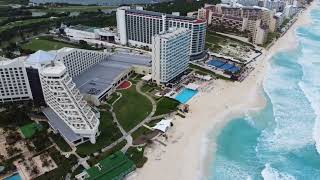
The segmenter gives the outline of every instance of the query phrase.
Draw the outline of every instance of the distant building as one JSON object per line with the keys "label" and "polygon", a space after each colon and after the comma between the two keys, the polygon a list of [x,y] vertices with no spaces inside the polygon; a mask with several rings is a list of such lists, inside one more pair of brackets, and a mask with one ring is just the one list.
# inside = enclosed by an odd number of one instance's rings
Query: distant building
{"label": "distant building", "polygon": [[263,45],[267,40],[269,30],[268,26],[261,25],[259,21],[256,21],[256,25],[255,32],[253,38],[253,43],[260,45]]}
{"label": "distant building", "polygon": [[190,52],[190,56],[195,56],[204,55],[205,44],[206,30],[206,23],[205,21],[193,18],[181,16],[177,16],[155,12],[138,10],[134,9],[130,9],[130,7],[121,7],[117,9],[117,23],[119,39],[119,42],[124,45],[128,44],[134,46],[146,47],[151,48],[152,40],[153,36],[169,30],[169,28],[186,28],[191,31]]}
{"label": "distant building", "polygon": [[181,28],[180,29],[167,31],[153,37],[152,50],[152,79],[158,84],[165,84],[169,82],[181,74],[188,69],[188,63],[190,58],[190,54],[189,50],[190,46],[190,30]]}
{"label": "distant building", "polygon": [[297,13],[299,9],[296,7],[292,5],[289,5],[285,7],[283,12],[286,19],[287,17],[289,19]]}
{"label": "distant building", "polygon": [[20,101],[25,100],[29,100],[33,99],[30,87],[28,82],[28,78],[26,70],[23,61],[18,58],[18,59],[11,60],[0,57],[0,101],[1,103],[8,102]]}
{"label": "distant building", "polygon": [[115,38],[116,34],[114,31],[109,28],[99,28],[86,26],[80,25],[75,25],[77,26],[73,26],[65,27],[64,29],[65,35],[69,37],[76,40],[83,39],[93,39],[105,41],[110,42],[115,42]]}
{"label": "distant building", "polygon": [[[245,6],[235,3],[231,3],[231,5],[227,4],[222,4],[212,5],[206,4],[205,7],[198,10],[198,18],[206,20],[209,26],[213,28],[224,28],[220,30],[227,30],[240,33],[247,32],[253,43],[262,42],[266,41],[266,39],[262,40],[259,38],[264,38],[267,36],[261,36],[262,32],[261,30],[267,28],[269,31],[274,32],[276,28],[276,23],[275,11],[272,11],[266,8],[255,6]],[[256,34],[259,32],[259,35]]]}
{"label": "distant building", "polygon": [[280,0],[264,0],[263,3],[263,7],[264,7],[270,10],[276,10],[276,12],[281,12],[283,11],[286,4],[286,1]]}
{"label": "distant building", "polygon": [[198,17],[198,12],[196,11],[192,12],[188,12],[187,14],[187,17],[196,18]]}

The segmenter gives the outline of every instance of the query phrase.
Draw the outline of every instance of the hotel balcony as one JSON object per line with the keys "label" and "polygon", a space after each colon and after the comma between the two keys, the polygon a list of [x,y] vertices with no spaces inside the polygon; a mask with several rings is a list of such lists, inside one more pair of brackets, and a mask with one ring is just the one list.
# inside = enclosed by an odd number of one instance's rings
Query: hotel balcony
{"label": "hotel balcony", "polygon": [[86,101],[82,101],[79,103],[80,107],[80,108],[84,108],[87,104],[87,102]]}
{"label": "hotel balcony", "polygon": [[86,115],[90,112],[91,108],[89,106],[85,106],[83,110]]}
{"label": "hotel balcony", "polygon": [[63,81],[66,85],[68,83],[73,79],[71,77],[67,76],[65,76],[67,77],[63,79]]}
{"label": "hotel balcony", "polygon": [[76,87],[75,83],[71,82],[67,84],[67,86],[71,91]]}

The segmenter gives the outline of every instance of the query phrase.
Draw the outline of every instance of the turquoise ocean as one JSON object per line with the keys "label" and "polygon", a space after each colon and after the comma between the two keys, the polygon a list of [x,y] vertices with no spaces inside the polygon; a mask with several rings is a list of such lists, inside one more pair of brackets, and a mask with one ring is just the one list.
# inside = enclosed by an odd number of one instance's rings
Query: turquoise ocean
{"label": "turquoise ocean", "polygon": [[215,157],[209,165],[205,179],[213,180],[276,180],[280,179],[287,180],[320,180],[320,66],[320,3],[316,8],[311,11],[310,15],[313,22],[309,25],[300,27],[296,30],[296,34],[298,42],[297,48],[278,53],[271,58],[271,64],[264,82],[264,92],[267,100],[267,104],[265,108],[258,112],[252,113],[243,117],[236,118],[229,122],[221,131],[217,137],[217,151],[213,157]]}

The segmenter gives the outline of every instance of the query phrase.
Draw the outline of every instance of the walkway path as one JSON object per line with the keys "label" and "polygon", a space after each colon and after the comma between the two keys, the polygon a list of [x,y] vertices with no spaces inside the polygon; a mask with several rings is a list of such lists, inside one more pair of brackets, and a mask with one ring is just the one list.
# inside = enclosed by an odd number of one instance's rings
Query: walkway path
{"label": "walkway path", "polygon": [[136,126],[128,132],[130,134],[137,130],[139,128],[144,124],[150,121],[151,121],[152,116],[155,114],[157,106],[155,100],[147,94],[141,91],[141,88],[143,84],[143,81],[139,81],[136,85],[136,91],[140,94],[148,98],[149,100],[152,104],[152,110],[150,114],[142,121]]}
{"label": "walkway path", "polygon": [[113,111],[113,106],[122,96],[122,94],[118,92],[120,95],[120,97],[111,104],[112,105],[108,104],[110,106],[110,110],[108,110],[112,113],[113,119],[113,120],[117,125],[117,126],[120,130],[123,136],[108,146],[100,150],[103,152],[107,151],[111,149],[117,145],[124,140],[128,141],[127,142],[127,143],[122,149],[123,152],[126,152],[129,147],[133,145],[132,144],[133,139],[131,135],[131,134],[146,123],[150,122],[152,120],[156,119],[160,117],[164,117],[168,115],[168,114],[152,117],[155,114],[157,105],[153,98],[151,97],[147,94],[141,91],[141,88],[143,84],[143,81],[139,81],[136,85],[136,91],[140,94],[148,98],[149,100],[152,104],[152,110],[150,114],[142,121],[132,129],[128,132],[126,132],[118,121],[118,120],[115,113]]}
{"label": "walkway path", "polygon": [[116,115],[113,110],[113,106],[122,96],[123,95],[119,92],[116,93],[120,96],[111,104],[112,105],[108,104],[110,108],[109,111],[112,114],[113,120],[116,124],[120,131],[121,131],[122,135],[123,138],[126,139],[127,143],[125,147],[121,150],[124,152],[126,152],[126,151],[132,144],[133,137],[132,139],[131,134],[128,134],[123,128],[119,122],[116,116]]}

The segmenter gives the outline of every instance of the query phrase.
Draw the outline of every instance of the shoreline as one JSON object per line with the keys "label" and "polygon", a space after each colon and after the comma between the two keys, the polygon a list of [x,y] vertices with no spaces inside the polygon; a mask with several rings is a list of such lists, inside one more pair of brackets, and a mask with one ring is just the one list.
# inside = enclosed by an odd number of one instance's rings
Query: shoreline
{"label": "shoreline", "polygon": [[309,13],[318,4],[314,0],[311,5],[300,14],[297,20],[284,35],[277,40],[269,50],[265,50],[255,63],[255,70],[242,82],[229,82],[221,80],[214,81],[213,89],[209,92],[199,92],[190,102],[190,112],[185,119],[178,117],[174,120],[174,127],[168,131],[168,140],[164,140],[166,146],[157,143],[146,149],[146,154],[148,160],[144,167],[135,171],[137,172],[133,174],[127,179],[191,179],[202,179],[207,175],[208,163],[212,165],[216,148],[216,140],[211,139],[216,138],[225,125],[230,122],[233,118],[245,115],[252,112],[256,112],[264,108],[266,104],[266,100],[264,94],[263,84],[269,67],[272,56],[279,52],[296,48],[298,44],[296,36],[296,29],[303,25],[310,24],[311,20]]}

